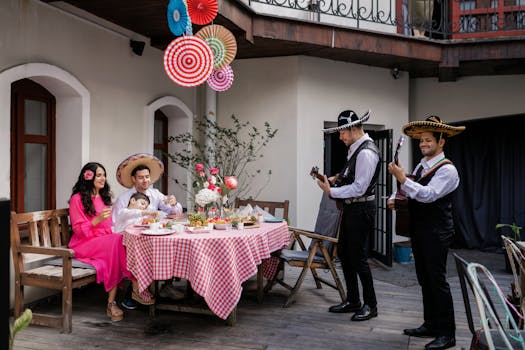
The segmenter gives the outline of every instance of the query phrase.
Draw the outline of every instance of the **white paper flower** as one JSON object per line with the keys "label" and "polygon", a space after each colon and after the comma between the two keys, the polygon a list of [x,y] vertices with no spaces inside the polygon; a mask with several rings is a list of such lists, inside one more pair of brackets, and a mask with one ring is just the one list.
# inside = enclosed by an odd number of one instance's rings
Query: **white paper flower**
{"label": "white paper flower", "polygon": [[200,206],[203,207],[213,202],[217,202],[221,198],[219,193],[215,191],[205,188],[203,189],[202,189],[196,194],[195,199],[196,203]]}

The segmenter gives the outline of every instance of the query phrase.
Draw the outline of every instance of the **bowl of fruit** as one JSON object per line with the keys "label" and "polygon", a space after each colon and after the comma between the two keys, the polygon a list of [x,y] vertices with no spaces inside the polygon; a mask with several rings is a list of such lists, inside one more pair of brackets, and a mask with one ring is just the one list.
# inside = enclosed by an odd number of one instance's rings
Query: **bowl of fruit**
{"label": "bowl of fruit", "polygon": [[229,219],[225,218],[221,218],[216,220],[215,219],[214,228],[217,230],[226,230],[231,229],[232,225]]}

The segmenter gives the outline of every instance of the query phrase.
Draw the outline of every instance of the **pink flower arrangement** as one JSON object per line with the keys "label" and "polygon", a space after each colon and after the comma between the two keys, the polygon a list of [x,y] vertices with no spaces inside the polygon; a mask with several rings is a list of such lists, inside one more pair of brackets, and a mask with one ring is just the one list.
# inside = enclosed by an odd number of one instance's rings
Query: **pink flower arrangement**
{"label": "pink flower arrangement", "polygon": [[223,179],[219,173],[219,169],[215,167],[209,169],[209,177],[205,172],[203,164],[196,164],[195,167],[197,178],[192,185],[197,192],[195,198],[196,203],[201,207],[203,207],[211,203],[217,203],[221,205],[226,205],[228,202],[228,193],[233,189],[237,189],[237,179],[233,176],[227,176]]}
{"label": "pink flower arrangement", "polygon": [[93,171],[88,169],[88,170],[85,171],[83,176],[84,180],[89,181],[93,179],[94,177],[94,173]]}

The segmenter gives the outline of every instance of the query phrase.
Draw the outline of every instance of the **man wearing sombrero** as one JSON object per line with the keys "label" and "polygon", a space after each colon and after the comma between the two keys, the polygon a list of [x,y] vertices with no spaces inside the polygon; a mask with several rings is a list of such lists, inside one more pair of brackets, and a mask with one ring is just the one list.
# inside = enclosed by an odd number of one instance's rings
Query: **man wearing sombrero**
{"label": "man wearing sombrero", "polygon": [[[343,214],[340,235],[338,245],[338,255],[341,261],[347,289],[347,298],[345,302],[328,308],[330,312],[341,313],[355,312],[351,319],[353,321],[364,321],[378,316],[377,303],[371,271],[367,261],[368,247],[368,240],[373,231],[376,212],[375,190],[380,168],[380,156],[379,151],[374,142],[364,130],[362,124],[369,119],[370,110],[360,118],[354,111],[346,110],[338,115],[338,127],[322,130],[326,133],[339,132],[339,138],[345,145],[349,147],[345,166],[339,174],[328,179],[324,175],[324,181],[318,181],[319,187],[330,196],[343,202]],[[359,293],[358,276],[361,282],[363,293],[363,304],[361,304]]]}
{"label": "man wearing sombrero", "polygon": [[[422,290],[424,313],[424,323],[416,328],[403,330],[405,335],[420,337],[432,337],[436,338],[425,346],[426,350],[446,349],[455,346],[455,324],[453,302],[449,285],[446,279],[446,266],[448,250],[454,234],[454,227],[452,213],[452,195],[459,185],[459,177],[456,168],[444,155],[443,148],[447,138],[460,134],[466,127],[446,125],[438,116],[430,116],[424,121],[416,121],[406,124],[402,129],[403,133],[419,141],[419,147],[424,157],[413,172],[413,179],[405,175],[405,170],[393,162],[388,165],[388,170],[401,184],[401,190],[405,191],[409,201],[410,223],[410,233],[417,277]],[[387,202],[389,209],[395,209],[393,195]]]}
{"label": "man wearing sombrero", "polygon": [[[153,155],[144,153],[140,153],[128,157],[118,166],[116,176],[119,183],[128,189],[118,196],[113,206],[112,215],[113,222],[117,222],[117,218],[124,209],[128,207],[128,204],[132,195],[137,192],[145,194],[149,199],[150,202],[147,211],[155,212],[159,210],[168,214],[173,214],[177,215],[182,214],[182,208],[181,204],[177,202],[175,196],[163,194],[157,189],[150,186],[162,176],[164,169],[164,165],[158,158]],[[128,309],[133,309],[137,307],[130,297],[131,293],[129,290],[126,300],[122,301],[122,306]],[[171,284],[166,284],[167,288],[172,287]],[[173,289],[171,293],[175,294]]]}

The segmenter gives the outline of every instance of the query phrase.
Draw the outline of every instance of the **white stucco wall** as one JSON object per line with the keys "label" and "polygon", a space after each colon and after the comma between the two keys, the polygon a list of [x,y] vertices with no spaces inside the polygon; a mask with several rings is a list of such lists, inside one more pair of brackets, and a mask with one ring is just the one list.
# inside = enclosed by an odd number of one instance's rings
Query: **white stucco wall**
{"label": "white stucco wall", "polygon": [[[382,125],[386,129],[394,129],[394,142],[400,134],[400,128],[408,120],[408,80],[406,74],[402,74],[400,79],[394,80],[387,69],[366,66],[309,57],[301,57],[299,61],[298,120],[299,127],[297,130],[299,145],[297,149],[297,160],[298,166],[296,183],[297,189],[297,221],[301,226],[313,229],[321,196],[321,192],[315,182],[307,175],[313,165],[318,165],[322,169],[323,159],[323,135],[322,130],[324,121],[336,121],[340,112],[346,109],[350,109],[362,116],[369,108],[371,111],[370,124]],[[402,162],[406,160],[407,154],[405,151],[400,158]]]}
{"label": "white stucco wall", "polygon": [[[228,91],[217,94],[218,112],[217,119],[219,123],[228,123],[232,114],[242,120],[248,120],[255,126],[263,129],[265,121],[269,122],[271,127],[279,129],[276,135],[263,150],[264,157],[256,163],[255,169],[261,169],[264,173],[271,169],[272,173],[269,183],[265,186],[262,194],[256,198],[260,200],[281,201],[288,199],[292,202],[289,215],[292,222],[295,222],[295,202],[296,195],[295,180],[297,176],[297,147],[302,147],[296,136],[298,111],[297,102],[297,83],[298,57],[293,57],[278,58],[239,60],[234,61],[232,67],[236,78],[232,86]],[[260,174],[254,184],[251,195],[255,195],[255,190],[261,188],[267,180],[267,175]]]}
{"label": "white stucco wall", "polygon": [[[399,80],[392,79],[388,70],[310,57],[299,56],[262,59],[236,60],[233,64],[235,79],[233,86],[228,91],[219,94],[218,101],[219,121],[223,120],[233,113],[243,119],[247,118],[260,124],[268,120],[271,125],[279,128],[278,134],[265,151],[265,157],[258,163],[262,169],[271,168],[273,173],[271,181],[259,198],[269,200],[290,200],[292,209],[290,215],[291,224],[311,230],[314,226],[321,194],[315,182],[308,175],[312,165],[323,165],[323,135],[322,130],[324,121],[336,121],[338,114],[345,109],[351,109],[362,115],[369,107],[372,111],[370,123],[383,125],[394,130],[394,138],[398,137],[400,128],[408,119],[408,80],[405,73]],[[406,152],[401,157],[402,161],[406,161]]]}
{"label": "white stucco wall", "polygon": [[[195,89],[179,87],[169,80],[163,69],[163,52],[146,45],[142,56],[134,55],[129,46],[129,39],[136,34],[122,30],[123,34],[70,14],[39,1],[30,0],[0,1],[0,73],[23,64],[44,63],[70,74],[89,92],[90,100],[87,125],[68,125],[67,129],[83,127],[83,134],[64,142],[68,135],[57,141],[57,173],[62,171],[58,166],[67,162],[67,175],[63,176],[60,182],[68,190],[57,192],[57,205],[64,205],[78,173],[71,173],[72,169],[78,171],[85,161],[99,161],[106,167],[109,182],[116,196],[124,189],[115,180],[116,167],[128,155],[152,150],[150,130],[144,128],[144,108],[159,97],[174,96],[186,107],[193,110]],[[2,164],[9,164],[9,136],[10,124],[8,106],[0,112],[2,150],[0,156]],[[0,196],[9,197],[9,167],[3,167],[0,174]],[[67,115],[60,115],[61,108],[57,109],[57,132],[62,133],[62,126],[67,125]],[[82,141],[88,146],[84,153],[79,150]],[[41,81],[35,79],[53,92],[45,80]],[[0,87],[0,92],[7,96],[10,91]],[[69,87],[63,95],[76,93]],[[79,138],[88,137],[87,143]],[[68,105],[76,103],[73,98]],[[58,107],[62,102],[57,100]]]}
{"label": "white stucco wall", "polygon": [[[195,108],[195,89],[178,87],[165,75],[163,67],[163,52],[146,45],[142,56],[134,55],[129,46],[129,38],[142,39],[132,32],[83,19],[36,0],[0,1],[0,163],[5,164],[0,170],[0,197],[10,197],[10,114],[11,82],[28,77],[49,90],[57,99],[56,119],[57,143],[56,155],[57,189],[57,207],[67,206],[67,202],[81,166],[88,161],[98,161],[106,167],[108,180],[116,197],[124,188],[115,180],[116,166],[131,153],[152,152],[153,122],[154,108],[146,108],[163,97],[173,100],[171,105],[161,103],[158,107],[167,110],[174,127],[181,126],[179,132],[190,130]],[[26,303],[42,295],[29,288],[26,295]],[[149,111],[152,120],[147,121]]]}
{"label": "white stucco wall", "polygon": [[432,114],[439,115],[443,121],[450,122],[461,121],[525,113],[525,75],[509,75],[505,76],[491,76],[461,77],[455,82],[439,83],[436,78],[415,79],[411,80],[410,105],[410,120],[422,120],[425,115]]}

